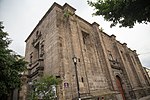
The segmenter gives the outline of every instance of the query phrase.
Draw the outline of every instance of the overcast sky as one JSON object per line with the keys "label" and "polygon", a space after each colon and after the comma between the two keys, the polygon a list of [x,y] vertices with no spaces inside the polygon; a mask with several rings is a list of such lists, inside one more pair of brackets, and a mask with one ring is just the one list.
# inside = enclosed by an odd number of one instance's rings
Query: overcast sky
{"label": "overcast sky", "polygon": [[37,24],[39,21],[51,6],[54,2],[56,2],[61,5],[65,4],[63,3],[67,3],[69,4],[76,9],[76,14],[91,23],[96,22],[100,24],[100,27],[102,27],[106,33],[110,35],[113,34],[117,36],[116,39],[120,41],[122,43],[127,43],[127,46],[133,50],[137,50],[137,53],[140,54],[139,57],[144,67],[145,66],[146,66],[150,68],[150,24],[136,24],[134,28],[131,29],[127,28],[123,28],[115,27],[111,28],[109,27],[110,23],[111,22],[107,22],[101,17],[92,16],[93,10],[87,3],[87,0],[0,0],[0,21],[3,21],[3,25],[5,26],[5,31],[9,33],[9,36],[13,41],[10,47],[12,49],[19,54],[23,55],[24,57],[25,49],[25,40]]}

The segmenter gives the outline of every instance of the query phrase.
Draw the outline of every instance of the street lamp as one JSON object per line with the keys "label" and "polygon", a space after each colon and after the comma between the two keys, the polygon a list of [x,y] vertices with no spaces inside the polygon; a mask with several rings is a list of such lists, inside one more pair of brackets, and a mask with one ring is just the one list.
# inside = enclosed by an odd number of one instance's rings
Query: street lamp
{"label": "street lamp", "polygon": [[72,59],[74,63],[75,67],[76,80],[77,84],[77,88],[78,96],[78,100],[81,100],[80,96],[79,87],[78,75],[77,70],[77,65],[76,67],[77,63],[77,57],[74,56]]}

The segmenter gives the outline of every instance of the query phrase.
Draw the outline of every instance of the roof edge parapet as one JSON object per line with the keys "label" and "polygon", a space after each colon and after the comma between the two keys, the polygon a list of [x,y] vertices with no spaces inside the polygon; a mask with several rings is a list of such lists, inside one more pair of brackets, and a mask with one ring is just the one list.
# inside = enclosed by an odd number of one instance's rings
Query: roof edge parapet
{"label": "roof edge parapet", "polygon": [[75,12],[77,10],[71,6],[67,3],[66,2],[63,6],[63,9],[68,9],[73,12]]}
{"label": "roof edge parapet", "polygon": [[97,27],[101,26],[96,22],[94,22],[90,25],[96,25]]}

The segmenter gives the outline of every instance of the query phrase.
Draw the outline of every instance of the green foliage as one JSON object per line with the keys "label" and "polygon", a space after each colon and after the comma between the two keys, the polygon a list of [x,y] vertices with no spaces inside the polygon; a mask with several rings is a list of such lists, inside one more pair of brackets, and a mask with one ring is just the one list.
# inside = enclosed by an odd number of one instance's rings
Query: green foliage
{"label": "green foliage", "polygon": [[29,94],[29,95],[28,99],[31,100],[38,100],[41,96],[43,100],[53,100],[57,97],[56,96],[55,92],[56,93],[54,86],[55,88],[57,84],[58,85],[61,81],[60,80],[55,78],[56,77],[50,76],[45,76],[33,82],[32,87],[31,85],[32,90]]}
{"label": "green foliage", "polygon": [[112,22],[110,26],[113,27],[111,26],[116,26],[116,24],[120,23],[120,27],[127,27],[131,28],[135,25],[134,24],[138,22],[139,23],[145,23],[150,22],[150,0],[96,0],[96,2],[88,1],[88,4],[93,7],[95,8],[96,12],[95,11],[94,15],[102,15],[106,21],[110,21]]}
{"label": "green foliage", "polygon": [[8,47],[11,42],[11,40],[7,37],[8,35],[8,33],[4,32],[3,29],[4,27],[2,26],[2,22],[0,22],[0,77],[1,75],[0,80],[0,98],[7,97],[7,96],[10,92],[11,91],[16,88],[19,88],[21,84],[21,82],[20,78],[19,73],[24,71],[26,68],[26,63],[23,58],[19,55],[15,54],[12,50],[8,49]]}
{"label": "green foliage", "polygon": [[66,10],[64,12],[64,18],[69,18],[69,16],[73,16],[73,15],[70,11]]}

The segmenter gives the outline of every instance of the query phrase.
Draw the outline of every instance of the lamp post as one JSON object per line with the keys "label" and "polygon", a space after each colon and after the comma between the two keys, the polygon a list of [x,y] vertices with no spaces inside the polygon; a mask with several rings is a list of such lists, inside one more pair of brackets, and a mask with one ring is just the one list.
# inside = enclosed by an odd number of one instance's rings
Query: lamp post
{"label": "lamp post", "polygon": [[75,67],[76,80],[77,84],[77,90],[78,96],[78,100],[81,100],[80,96],[79,87],[78,75],[77,70],[77,65],[76,67],[77,63],[77,57],[74,56],[72,59],[74,63]]}

